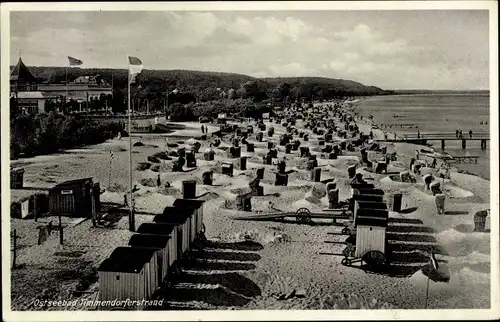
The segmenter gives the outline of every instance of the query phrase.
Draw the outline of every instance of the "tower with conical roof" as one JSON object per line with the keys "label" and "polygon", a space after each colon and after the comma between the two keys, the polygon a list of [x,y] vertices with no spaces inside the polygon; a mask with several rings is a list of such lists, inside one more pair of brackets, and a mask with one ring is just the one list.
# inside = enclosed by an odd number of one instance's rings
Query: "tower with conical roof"
{"label": "tower with conical roof", "polygon": [[20,57],[17,64],[12,71],[10,77],[11,92],[15,93],[23,91],[36,91],[37,85],[36,78],[27,67],[24,63]]}

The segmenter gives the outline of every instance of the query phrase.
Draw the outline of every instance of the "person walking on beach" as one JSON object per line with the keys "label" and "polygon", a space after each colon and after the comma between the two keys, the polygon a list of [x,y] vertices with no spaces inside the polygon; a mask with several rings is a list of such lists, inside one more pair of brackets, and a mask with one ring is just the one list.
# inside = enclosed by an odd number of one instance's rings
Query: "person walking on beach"
{"label": "person walking on beach", "polygon": [[472,140],[472,130],[469,130],[469,135]]}
{"label": "person walking on beach", "polygon": [[129,207],[128,203],[127,194],[124,194],[124,207]]}

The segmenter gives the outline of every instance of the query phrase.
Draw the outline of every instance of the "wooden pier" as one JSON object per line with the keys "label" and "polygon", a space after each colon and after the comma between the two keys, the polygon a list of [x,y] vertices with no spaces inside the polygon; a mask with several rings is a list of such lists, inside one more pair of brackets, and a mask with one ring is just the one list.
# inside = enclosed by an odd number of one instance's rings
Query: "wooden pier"
{"label": "wooden pier", "polygon": [[473,133],[471,137],[468,133],[467,133],[458,138],[455,133],[417,133],[405,134],[394,139],[379,140],[385,142],[400,142],[427,145],[427,141],[441,141],[441,149],[444,150],[446,141],[462,141],[462,149],[466,149],[467,145],[467,141],[481,141],[481,149],[486,149],[487,145],[487,141],[490,140],[490,135],[486,132],[481,132],[479,133]]}
{"label": "wooden pier", "polygon": [[447,163],[470,163],[470,164],[478,162],[479,156],[453,156],[449,159],[445,159],[444,162]]}

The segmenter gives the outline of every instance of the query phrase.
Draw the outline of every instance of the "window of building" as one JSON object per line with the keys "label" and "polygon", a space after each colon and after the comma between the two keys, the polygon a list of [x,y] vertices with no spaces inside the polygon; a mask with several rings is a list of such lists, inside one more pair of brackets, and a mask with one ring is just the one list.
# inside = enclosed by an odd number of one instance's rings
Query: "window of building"
{"label": "window of building", "polygon": [[36,100],[29,100],[27,101],[19,101],[18,103],[18,107],[20,111],[24,111],[29,114],[34,114],[38,113],[38,101]]}

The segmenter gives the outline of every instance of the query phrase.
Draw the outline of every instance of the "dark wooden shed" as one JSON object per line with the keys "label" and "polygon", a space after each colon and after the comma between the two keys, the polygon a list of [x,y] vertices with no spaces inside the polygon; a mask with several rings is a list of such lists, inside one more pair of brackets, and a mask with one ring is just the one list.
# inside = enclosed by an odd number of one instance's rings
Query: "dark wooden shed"
{"label": "dark wooden shed", "polygon": [[95,218],[96,214],[99,210],[100,204],[100,190],[98,182],[94,184],[92,178],[82,178],[84,179],[79,179],[67,181],[58,184],[49,190],[49,212],[52,214],[79,217],[91,217]]}
{"label": "dark wooden shed", "polygon": [[24,174],[25,171],[24,168],[14,168],[10,169],[10,188],[13,189],[19,189],[23,188],[23,184]]}

